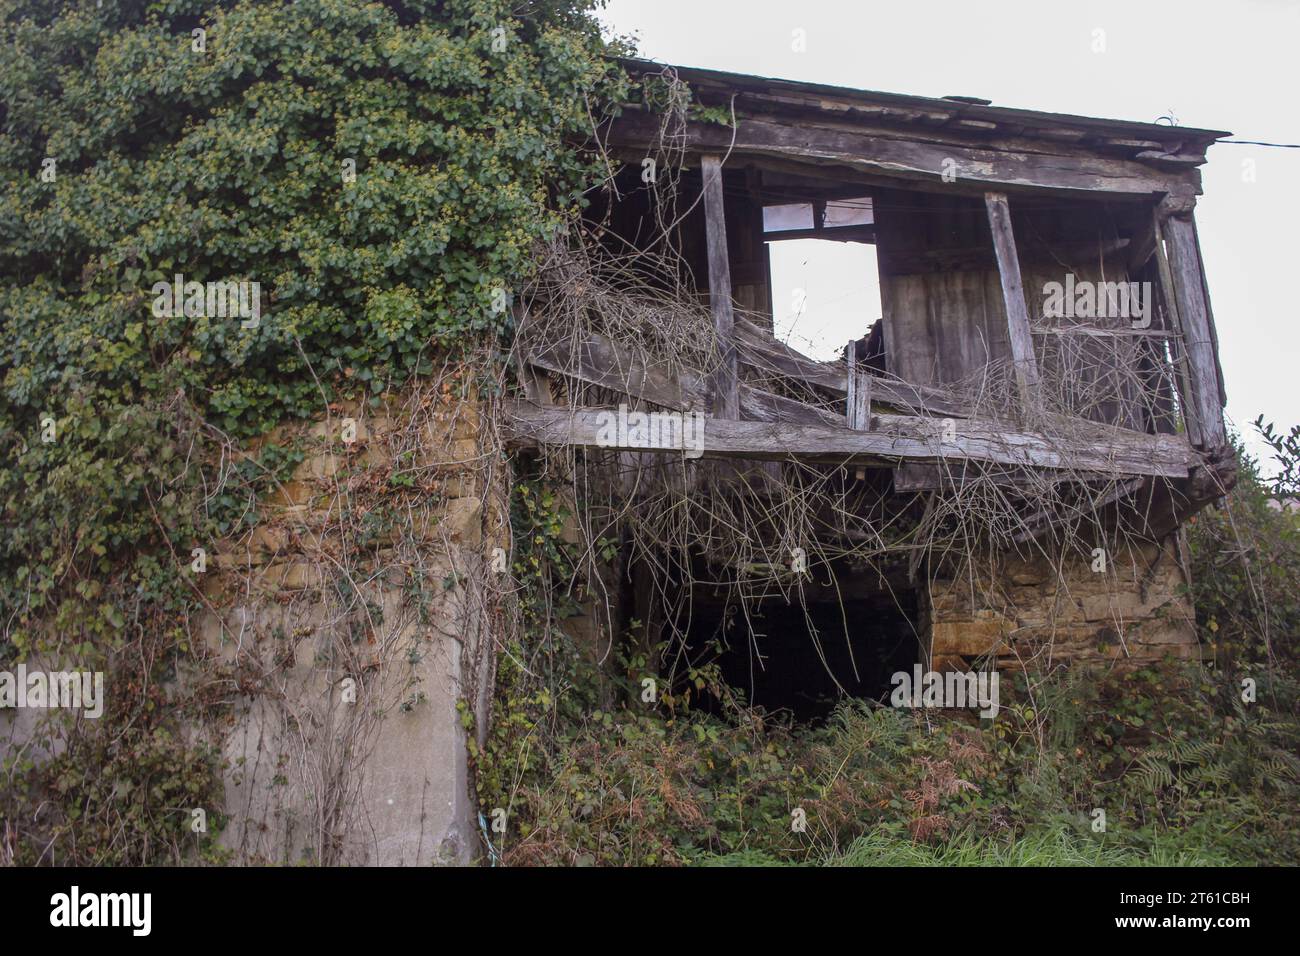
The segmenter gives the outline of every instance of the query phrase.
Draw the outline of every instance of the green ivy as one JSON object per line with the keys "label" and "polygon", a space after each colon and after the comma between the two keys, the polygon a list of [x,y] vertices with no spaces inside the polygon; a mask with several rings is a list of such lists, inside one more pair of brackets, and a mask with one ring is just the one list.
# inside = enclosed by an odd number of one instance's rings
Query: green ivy
{"label": "green ivy", "polygon": [[[256,521],[258,499],[292,463],[291,452],[269,448],[233,469],[221,446],[265,433],[281,420],[316,416],[335,398],[374,395],[431,369],[440,355],[474,348],[510,332],[508,296],[528,274],[535,245],[567,221],[591,178],[590,158],[579,148],[603,102],[620,102],[623,80],[591,14],[595,0],[298,0],[106,0],[102,3],[0,0],[0,276],[0,388],[0,510],[0,665],[37,653],[110,669],[110,688],[151,685],[138,661],[167,669],[187,640],[183,626],[200,605],[189,571],[191,551]],[[165,315],[157,288],[179,274],[188,282],[257,282],[261,316]],[[133,756],[157,752],[154,730],[135,727],[98,758],[130,768]],[[186,766],[208,767],[197,752]]]}

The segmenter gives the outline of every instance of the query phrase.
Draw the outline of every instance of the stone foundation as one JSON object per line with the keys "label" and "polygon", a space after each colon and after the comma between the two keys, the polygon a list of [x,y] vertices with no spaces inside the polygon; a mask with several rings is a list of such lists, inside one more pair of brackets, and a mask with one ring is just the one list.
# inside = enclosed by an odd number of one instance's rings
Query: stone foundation
{"label": "stone foundation", "polygon": [[1137,664],[1172,658],[1195,659],[1201,654],[1176,535],[1159,544],[1141,543],[1106,555],[1105,570],[1094,570],[1098,558],[1090,552],[1073,553],[1054,560],[1004,556],[992,567],[967,569],[932,581],[922,603],[923,645],[929,648],[932,669],[967,668],[979,659],[991,657],[997,668],[1043,668],[1078,660]]}

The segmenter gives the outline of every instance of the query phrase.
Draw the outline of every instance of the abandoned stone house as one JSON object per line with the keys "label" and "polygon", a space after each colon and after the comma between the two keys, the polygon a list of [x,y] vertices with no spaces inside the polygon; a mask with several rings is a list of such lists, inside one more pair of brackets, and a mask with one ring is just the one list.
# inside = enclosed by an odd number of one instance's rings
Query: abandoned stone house
{"label": "abandoned stone house", "polygon": [[[664,447],[747,465],[760,482],[731,482],[738,495],[787,495],[790,466],[823,467],[876,494],[872,507],[925,522],[946,506],[951,520],[986,507],[982,559],[904,547],[861,574],[828,557],[832,587],[799,586],[797,629],[818,626],[817,604],[827,599],[857,637],[904,635],[886,668],[922,661],[937,669],[1085,659],[1129,663],[1198,655],[1179,528],[1196,511],[1222,496],[1234,480],[1222,412],[1226,399],[1194,215],[1205,151],[1223,132],[998,108],[971,97],[928,98],[864,92],[695,69],[677,69],[699,106],[731,122],[688,117],[670,131],[651,110],[628,110],[613,122],[604,142],[622,163],[616,184],[587,214],[606,247],[636,249],[656,242],[656,190],[646,184],[647,157],[679,156],[681,211],[670,227],[682,266],[708,305],[717,360],[696,368],[591,329],[520,337],[526,384],[546,376],[512,412],[519,441],[596,451],[613,443],[600,427],[612,407],[708,412],[698,427],[656,445],[620,439],[638,468]],[[882,316],[865,316],[838,361],[815,361],[781,341],[773,322],[783,306],[772,287],[770,251],[779,242],[808,238],[874,245]],[[789,692],[835,664],[789,640],[770,650],[770,665],[755,677],[753,619],[730,670],[756,701],[797,707]],[[722,610],[709,604],[717,569],[692,571],[692,633],[716,633]],[[656,600],[630,595],[634,615],[657,633],[673,625],[669,587],[655,583]],[[875,694],[880,684],[853,667],[856,689],[833,677],[824,689]],[[789,628],[787,591],[765,615],[772,630]],[[633,75],[656,75],[662,67],[630,60]],[[826,534],[852,534],[843,522],[826,522]]]}
{"label": "abandoned stone house", "polygon": [[[274,679],[274,696],[253,696],[225,733],[227,845],[238,860],[411,863],[481,860],[486,827],[471,790],[467,726],[483,740],[500,638],[501,552],[511,549],[501,490],[531,468],[569,481],[574,531],[593,567],[566,628],[606,662],[617,633],[635,632],[644,668],[672,686],[678,660],[712,660],[751,703],[814,718],[842,693],[881,699],[891,670],[1119,665],[1198,656],[1180,527],[1233,484],[1215,329],[1193,216],[1206,150],[1223,132],[1000,108],[970,97],[931,98],[877,93],[627,61],[628,72],[688,84],[693,104],[673,121],[635,104],[597,132],[611,172],[584,215],[593,253],[627,262],[633,289],[616,320],[581,296],[601,279],[587,272],[519,297],[520,328],[506,396],[450,402],[438,387],[385,408],[340,408],[305,433],[322,445],[279,492],[277,519],[224,549],[205,589],[213,605],[203,632],[249,685]],[[769,250],[799,238],[874,246],[881,306],[847,337],[841,358],[818,361],[781,340]],[[388,540],[341,504],[397,463],[427,468],[428,503],[403,540]],[[367,602],[340,616],[341,579]],[[336,447],[341,417],[351,429],[347,450]],[[640,428],[655,413],[664,427]]]}

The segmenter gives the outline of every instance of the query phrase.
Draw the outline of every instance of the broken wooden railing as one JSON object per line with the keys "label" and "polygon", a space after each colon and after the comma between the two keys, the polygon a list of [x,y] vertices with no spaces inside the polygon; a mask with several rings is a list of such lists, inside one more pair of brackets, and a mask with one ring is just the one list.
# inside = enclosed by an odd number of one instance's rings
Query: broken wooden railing
{"label": "broken wooden railing", "polygon": [[[940,392],[871,375],[868,402],[880,409],[849,423],[850,395],[848,364],[816,362],[775,341],[743,318],[735,317],[737,363],[769,376],[776,373],[829,393],[844,411],[815,406],[739,381],[736,386],[738,418],[705,417],[699,451],[703,457],[775,461],[788,459],[892,467],[905,462],[938,462],[960,459],[1003,466],[1089,471],[1111,475],[1185,477],[1201,460],[1182,435],[1154,435],[1073,418],[1060,436],[1017,430],[1004,422],[979,417]],[[671,368],[596,334],[587,334],[523,351],[523,365],[614,391],[639,405],[678,413],[708,408],[712,384],[705,373],[690,368]],[[520,400],[508,407],[507,430],[515,444],[548,444],[658,452],[683,450],[679,431],[667,442],[650,433],[635,446],[610,446],[606,427],[618,410],[611,407],[576,407]],[[904,413],[918,408],[926,414]]]}

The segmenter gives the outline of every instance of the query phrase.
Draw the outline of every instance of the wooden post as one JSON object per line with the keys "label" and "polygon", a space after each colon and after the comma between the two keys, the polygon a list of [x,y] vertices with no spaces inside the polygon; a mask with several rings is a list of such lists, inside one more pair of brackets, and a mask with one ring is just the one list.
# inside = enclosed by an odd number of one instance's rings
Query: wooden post
{"label": "wooden post", "polygon": [[1163,224],[1169,278],[1180,324],[1190,379],[1190,401],[1184,400],[1195,412],[1200,428],[1200,446],[1213,449],[1224,446],[1227,442],[1220,401],[1220,389],[1214,342],[1194,228],[1191,220],[1170,216]]}
{"label": "wooden post", "polygon": [[724,205],[721,157],[714,155],[705,155],[701,159],[709,275],[710,304],[720,355],[720,362],[711,379],[712,413],[715,418],[735,419],[739,418],[738,373],[738,356],[733,329],[734,320]]}
{"label": "wooden post", "polygon": [[1197,262],[1201,277],[1202,290],[1206,307],[1210,337],[1213,347],[1217,377],[1220,406],[1226,408],[1227,403],[1226,388],[1222,370],[1219,345],[1211,300],[1205,273],[1203,257],[1199,240],[1199,233],[1193,214],[1191,218],[1192,232],[1195,242],[1197,255]]}
{"label": "wooden post", "polygon": [[848,370],[847,375],[847,391],[846,418],[849,427],[858,430],[870,430],[870,420],[871,383],[869,374],[858,365],[856,353],[857,340],[849,340],[846,353]]}
{"label": "wooden post", "polygon": [[1156,238],[1155,255],[1162,303],[1175,335],[1170,343],[1181,412],[1188,440],[1194,446],[1203,448],[1204,438],[1201,426],[1200,411],[1189,366],[1188,352],[1182,324],[1179,314],[1170,265],[1164,248],[1163,231],[1157,218],[1157,214],[1153,212]]}
{"label": "wooden post", "polygon": [[1034,352],[1027,307],[1023,292],[1022,280],[1006,194],[988,191],[984,197],[995,249],[1008,324],[1009,339],[1018,387],[1024,407],[1029,410],[1039,405],[1039,375]]}
{"label": "wooden post", "polygon": [[[848,427],[857,430],[871,430],[871,379],[869,374],[859,367],[857,360],[857,340],[850,340],[846,351],[847,371],[846,382],[847,386],[846,417]],[[859,480],[865,479],[865,466],[859,465],[855,470],[855,477]]]}

